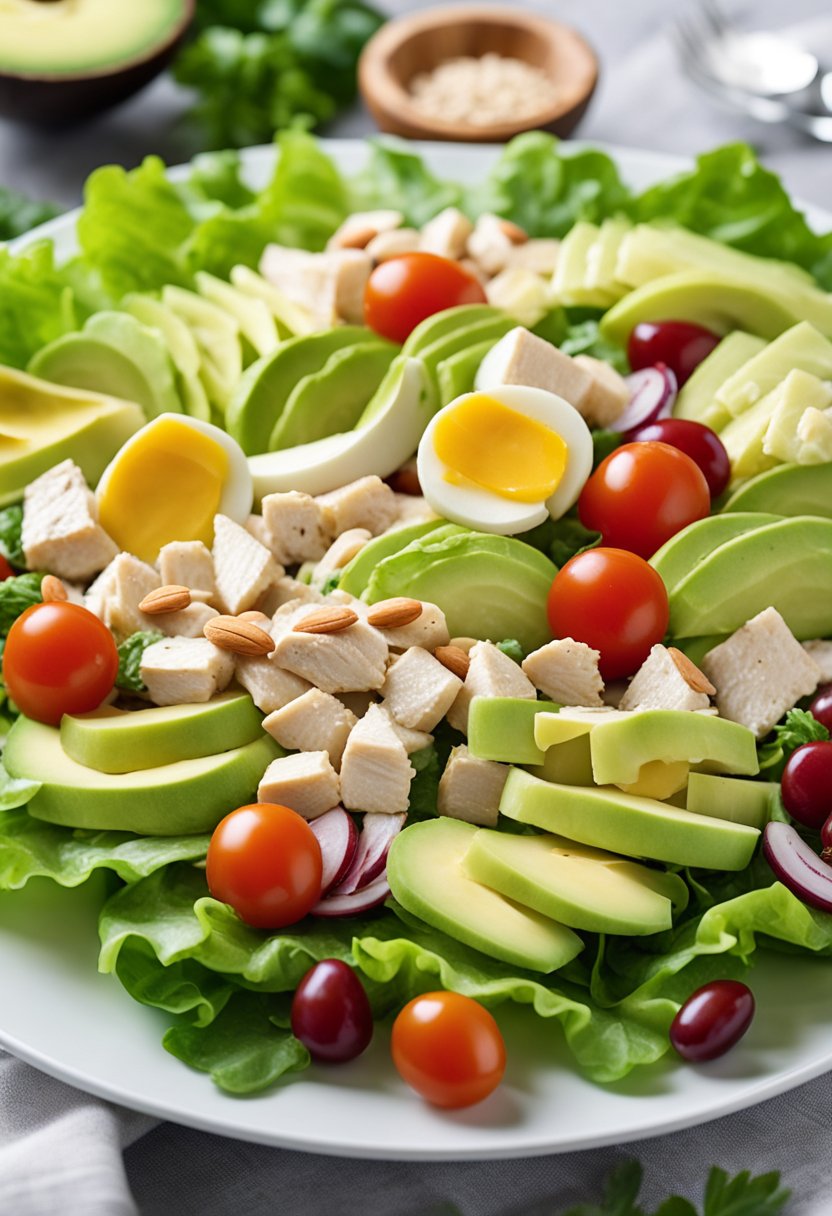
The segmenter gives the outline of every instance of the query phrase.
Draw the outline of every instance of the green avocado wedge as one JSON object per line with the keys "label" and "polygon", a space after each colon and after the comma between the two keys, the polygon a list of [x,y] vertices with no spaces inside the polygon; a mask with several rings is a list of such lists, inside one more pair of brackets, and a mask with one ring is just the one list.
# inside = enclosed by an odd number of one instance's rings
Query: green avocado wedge
{"label": "green avocado wedge", "polygon": [[547,754],[536,745],[534,735],[534,723],[536,715],[542,712],[557,713],[560,707],[553,702],[529,700],[520,698],[475,696],[470,703],[468,723],[468,746],[471,754],[480,759],[517,764],[542,765]]}
{"label": "green avocado wedge", "polygon": [[671,590],[669,634],[680,639],[711,634],[730,634],[767,607],[775,607],[799,640],[832,636],[832,520],[813,516],[796,516],[756,529],[721,545]]}
{"label": "green avocado wedge", "polygon": [[339,589],[359,598],[363,595],[372,576],[373,571],[380,562],[405,548],[413,542],[445,526],[445,520],[438,520],[404,526],[370,540],[344,568],[340,575]]}
{"label": "green avocado wedge", "polygon": [[480,305],[466,305],[444,310],[428,317],[417,325],[407,338],[402,349],[403,354],[414,357],[422,355],[426,348],[438,342],[461,329],[466,328],[481,322],[495,319],[502,315],[498,309],[486,304]]}
{"label": "green avocado wedge", "polygon": [[404,909],[433,927],[491,957],[531,971],[549,973],[563,967],[583,950],[583,941],[568,928],[503,896],[473,879],[465,869],[465,857],[478,828],[446,817],[409,825],[394,840],[387,860],[387,876],[393,896]]}
{"label": "green avocado wedge", "polygon": [[699,815],[647,798],[626,794],[613,787],[594,788],[560,785],[543,781],[521,769],[512,768],[504,788],[500,808],[502,814],[519,822],[533,825],[559,836],[635,858],[645,858],[683,866],[732,871],[744,869],[752,858],[759,836],[759,831],[745,825]]}
{"label": "green avocado wedge", "polygon": [[158,707],[124,712],[111,709],[80,716],[65,715],[60,722],[60,740],[66,755],[80,764],[104,773],[126,773],[222,753],[254,742],[262,735],[262,716],[247,693],[230,692],[221,695],[206,703]]}
{"label": "green avocado wedge", "polygon": [[755,736],[747,728],[729,720],[706,714],[671,710],[649,710],[643,712],[620,715],[613,720],[597,724],[590,733],[590,747],[594,777],[598,785],[631,784],[636,782],[644,765],[658,761],[665,763],[686,762],[711,772],[755,777],[759,770]]}
{"label": "green avocado wedge", "polygon": [[650,564],[661,577],[669,593],[697,567],[701,561],[722,544],[757,528],[781,521],[782,516],[750,511],[724,515],[710,516],[690,524],[665,543],[650,560]]}
{"label": "green avocado wedge", "polygon": [[441,360],[436,368],[440,408],[444,407],[460,395],[473,391],[477,372],[481,363],[495,343],[490,339],[485,339]]}
{"label": "green avocado wedge", "polygon": [[771,815],[774,796],[780,789],[777,783],[690,772],[686,795],[686,809],[693,813],[720,818],[747,825],[762,830]]}
{"label": "green avocado wedge", "polygon": [[742,513],[764,511],[773,511],[785,517],[811,515],[832,519],[832,462],[814,465],[783,464],[764,472],[742,484],[731,496],[723,507],[723,513]]}
{"label": "green avocado wedge", "polygon": [[284,752],[265,734],[252,743],[215,755],[187,760],[126,774],[101,773],[80,764],[64,753],[59,730],[22,717],[15,722],[7,738],[4,760],[8,773],[42,783],[41,788],[26,808],[33,817],[75,828],[101,830],[113,829],[154,836],[183,835],[211,831],[228,811],[252,801],[266,766]]}
{"label": "green avocado wedge", "polygon": [[424,362],[438,389],[438,367],[453,356],[461,354],[488,341],[492,345],[512,329],[516,327],[516,321],[501,312],[492,317],[463,326],[421,350],[419,356]]}
{"label": "green avocado wedge", "polygon": [[717,393],[727,379],[766,347],[765,341],[757,336],[736,330],[725,337],[706,359],[702,361],[680,390],[673,411],[674,417],[696,421],[718,430],[730,419],[728,407],[717,402]]}
{"label": "green avocado wedge", "polygon": [[176,387],[186,414],[204,421],[211,421],[211,408],[200,374],[201,360],[199,350],[190,329],[180,317],[158,299],[150,295],[137,293],[125,297],[120,305],[143,324],[158,331],[163,339],[176,370]]}

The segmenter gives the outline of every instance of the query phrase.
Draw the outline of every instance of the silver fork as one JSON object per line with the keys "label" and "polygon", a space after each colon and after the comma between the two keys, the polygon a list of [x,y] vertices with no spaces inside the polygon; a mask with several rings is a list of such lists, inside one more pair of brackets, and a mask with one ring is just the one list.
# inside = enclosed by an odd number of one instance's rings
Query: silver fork
{"label": "silver fork", "polygon": [[832,72],[826,71],[815,56],[799,47],[783,35],[767,31],[741,31],[729,18],[716,0],[703,0],[697,10],[678,20],[672,30],[683,68],[692,80],[717,101],[764,123],[788,125],[824,142],[832,142]]}

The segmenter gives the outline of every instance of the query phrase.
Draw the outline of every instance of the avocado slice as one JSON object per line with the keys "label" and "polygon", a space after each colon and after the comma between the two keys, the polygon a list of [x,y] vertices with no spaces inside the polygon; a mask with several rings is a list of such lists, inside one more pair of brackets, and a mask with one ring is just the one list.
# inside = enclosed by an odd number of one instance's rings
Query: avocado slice
{"label": "avocado slice", "polygon": [[338,588],[360,599],[366,589],[374,569],[381,561],[408,546],[412,542],[446,525],[444,520],[438,519],[430,522],[404,526],[370,540],[342,570]]}
{"label": "avocado slice", "polygon": [[480,759],[519,764],[540,765],[545,763],[546,753],[534,741],[534,723],[536,715],[541,712],[558,713],[559,706],[549,701],[535,701],[518,698],[477,696],[472,699],[469,710],[468,729],[468,746],[471,754]]}
{"label": "avocado slice", "polygon": [[492,345],[517,325],[516,319],[501,314],[462,326],[451,333],[426,346],[420,351],[419,356],[424,362],[438,389],[438,366],[452,356],[488,340]]}
{"label": "avocado slice", "polygon": [[623,714],[615,720],[596,725],[590,736],[591,756],[595,780],[599,785],[635,783],[644,766],[656,761],[666,763],[685,762],[711,772],[755,776],[759,770],[755,738],[752,732],[737,723],[708,714],[668,710],[650,710],[642,712]]}
{"label": "avocado slice", "polygon": [[154,836],[181,835],[210,831],[229,810],[252,801],[266,766],[284,753],[266,733],[254,742],[216,755],[185,760],[125,774],[103,773],[79,764],[64,752],[59,729],[20,717],[9,732],[4,755],[5,766],[12,775],[43,783],[41,788],[26,808],[33,817],[75,828],[102,830],[119,830]]}
{"label": "avocado slice", "polygon": [[744,824],[762,831],[771,815],[773,793],[779,790],[780,784],[694,772],[690,774],[687,790],[686,809],[691,812]]}
{"label": "avocado slice", "polygon": [[260,301],[265,304],[277,326],[280,339],[284,340],[289,337],[313,334],[318,331],[318,324],[310,312],[290,299],[279,289],[254,270],[244,265],[237,265],[232,268],[230,277],[232,285],[246,296]]}
{"label": "avocado slice", "polygon": [[721,545],[671,591],[670,598],[670,635],[679,638],[732,633],[752,617],[769,607],[777,608],[798,640],[832,636],[832,519],[800,515],[758,528]]}
{"label": "avocado slice", "polygon": [[167,349],[175,367],[177,392],[187,415],[211,422],[211,407],[200,377],[201,360],[198,347],[189,327],[168,307],[155,297],[145,294],[131,294],[123,300],[121,306],[144,325],[158,331]]}
{"label": "avocado slice", "polygon": [[809,466],[795,465],[780,465],[744,483],[730,497],[723,508],[723,513],[739,513],[771,510],[782,516],[816,515],[832,519],[832,462]]}
{"label": "avocado slice", "polygon": [[262,734],[262,717],[247,694],[230,691],[206,703],[159,707],[123,712],[111,709],[80,716],[65,715],[60,722],[60,740],[65,753],[77,763],[104,773],[127,773],[221,753],[255,742]]}
{"label": "avocado slice", "polygon": [[141,408],[134,403],[49,383],[13,369],[0,366],[0,505],[20,500],[28,483],[64,459],[72,459],[80,466],[88,483],[94,486],[116,452],[146,422]]}
{"label": "avocado slice", "polygon": [[393,841],[387,861],[387,876],[393,896],[404,909],[433,927],[491,957],[532,971],[549,973],[564,966],[581,952],[584,942],[570,929],[499,894],[471,878],[465,869],[465,857],[478,828],[446,817],[409,825]]}
{"label": "avocado slice", "polygon": [[200,377],[210,402],[223,416],[226,412],[233,393],[240,380],[243,370],[243,355],[238,322],[224,309],[195,293],[173,285],[166,285],[162,291],[162,302],[187,324],[193,335],[200,353]]}
{"label": "avocado slice", "polygon": [[270,437],[296,385],[305,376],[319,371],[331,354],[338,350],[355,345],[372,337],[371,332],[363,327],[343,326],[326,332],[292,338],[282,342],[272,354],[259,360],[247,369],[234,392],[226,413],[226,428],[249,456],[267,452]]}
{"label": "avocado slice", "polygon": [[626,718],[630,716],[629,712],[606,706],[592,707],[569,706],[560,708],[556,713],[544,712],[536,716],[534,722],[534,736],[536,744],[545,751],[554,746],[560,746],[575,739],[588,736],[599,724]]}
{"label": "avocado slice", "polygon": [[376,341],[368,341],[337,350],[331,354],[321,370],[304,376],[294,387],[270,436],[269,450],[279,450],[314,441],[334,433],[349,431],[356,426],[367,404],[379,387],[397,351],[392,344]]}
{"label": "avocado slice", "polygon": [[729,515],[710,516],[690,524],[665,543],[650,560],[650,564],[661,577],[669,593],[720,545],[757,528],[778,522],[783,516],[750,511],[738,511]]}
{"label": "avocado slice", "polygon": [[412,357],[421,356],[427,347],[433,345],[462,328],[469,328],[473,325],[486,320],[492,320],[502,315],[499,310],[490,305],[466,305],[443,310],[428,317],[415,327],[404,343],[402,353]]}
{"label": "avocado slice", "polygon": [[542,764],[527,766],[530,772],[543,780],[560,784],[583,786],[595,786],[591,762],[590,735],[586,733],[571,740],[551,746],[546,750]]}
{"label": "avocado slice", "polygon": [[822,379],[832,378],[832,343],[810,323],[804,321],[789,328],[729,376],[717,391],[716,401],[726,407],[731,416],[735,418],[743,414],[779,386],[795,368]]}
{"label": "avocado slice", "polygon": [[280,343],[280,336],[275,318],[263,300],[245,293],[234,286],[204,271],[198,271],[194,277],[198,291],[205,299],[226,313],[236,322],[241,336],[246,341],[256,357],[262,357],[272,353]]}
{"label": "avocado slice", "polygon": [[96,392],[134,402],[140,406],[148,420],[166,412],[181,413],[184,409],[175,385],[175,370],[161,333],[144,325],[131,314],[113,311],[102,311],[90,318],[82,331],[65,335],[40,350],[31,361],[28,369],[31,374],[70,387]]}
{"label": "avocado slice", "polygon": [[767,346],[765,340],[754,335],[738,330],[726,335],[708,357],[703,360],[680,390],[673,411],[674,417],[697,421],[718,431],[730,418],[730,411],[717,400],[717,394],[727,380]]}
{"label": "avocado slice", "polygon": [[641,857],[683,866],[732,871],[744,869],[752,858],[759,836],[759,831],[745,825],[694,814],[658,801],[626,794],[615,788],[586,788],[545,782],[521,769],[511,768],[499,806],[502,814],[521,823],[531,824],[559,836],[633,857]]}
{"label": "avocado slice", "polygon": [[587,253],[586,287],[603,290],[617,301],[630,287],[622,282],[618,274],[618,263],[622,244],[632,229],[631,223],[626,217],[618,216],[603,221],[596,240]]}
{"label": "avocado slice", "polygon": [[551,835],[520,836],[481,828],[474,836],[463,861],[468,874],[476,881],[517,902],[574,929],[590,932],[642,936],[671,929],[674,903],[683,908],[689,899],[686,884],[679,876],[657,871],[614,854]]}
{"label": "avocado slice", "polygon": [[494,345],[494,340],[486,339],[444,358],[437,364],[436,373],[439,391],[439,405],[441,409],[459,396],[474,390],[476,374],[482,361]]}
{"label": "avocado slice", "polygon": [[590,255],[600,240],[600,227],[587,221],[579,221],[567,233],[561,244],[551,287],[551,298],[553,302],[571,306],[606,308],[616,300],[621,293],[609,290],[606,286],[589,285]]}
{"label": "avocado slice", "polygon": [[[787,463],[810,464],[832,461],[832,422],[825,412],[832,404],[832,384],[796,367],[771,395],[774,404],[762,442],[762,449],[765,455]],[[809,439],[806,429],[808,418],[815,418],[817,427],[817,438],[813,444]],[[806,411],[811,409],[814,413],[807,415]]]}
{"label": "avocado slice", "polygon": [[471,636],[483,639],[516,638],[527,652],[537,648],[551,639],[546,613],[547,596],[557,569],[546,556],[517,539],[462,530],[442,538],[434,532],[379,563],[373,574],[363,597],[370,603],[397,596],[408,596],[436,604],[445,612],[451,636]]}

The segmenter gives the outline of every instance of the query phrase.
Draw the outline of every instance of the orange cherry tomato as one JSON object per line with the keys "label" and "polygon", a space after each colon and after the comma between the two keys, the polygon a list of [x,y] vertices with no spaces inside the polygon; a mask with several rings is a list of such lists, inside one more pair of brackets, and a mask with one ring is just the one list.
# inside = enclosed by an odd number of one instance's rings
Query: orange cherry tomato
{"label": "orange cherry tomato", "polygon": [[648,441],[627,444],[615,450],[601,463],[586,483],[579,499],[579,518],[587,528],[600,532],[604,546],[628,550],[648,560],[669,539],[688,525],[707,516],[711,508],[711,497],[708,483],[701,469],[687,454],[662,442]]}
{"label": "orange cherry tomato", "polygon": [[372,272],[366,286],[364,300],[365,323],[376,332],[394,342],[402,343],[419,323],[435,313],[456,306],[487,303],[487,297],[479,280],[456,261],[429,253],[411,253],[392,258],[378,265]]}
{"label": "orange cherry tomato", "polygon": [[9,632],[3,654],[3,678],[11,698],[25,716],[56,726],[64,714],[81,714],[96,709],[112,689],[118,672],[118,653],[112,633],[96,616],[85,608],[69,602],[56,601],[29,606],[13,624]]}
{"label": "orange cherry tomato", "polygon": [[661,642],[667,630],[669,615],[667,591],[658,573],[641,557],[621,549],[597,548],[576,555],[564,565],[553,580],[548,599],[548,619],[554,637],[584,642],[601,653],[600,670],[605,680],[618,679],[634,673],[647,657],[653,645]]}
{"label": "orange cherry tomato", "polygon": [[506,1057],[505,1044],[494,1018],[483,1006],[468,997],[447,991],[437,991],[420,996],[409,1002],[398,1015],[393,1025],[391,1047],[394,1063],[402,1078],[431,1104],[447,1108],[458,1108],[472,1105],[486,1098],[499,1084],[505,1071]]}
{"label": "orange cherry tomato", "polygon": [[277,804],[257,803],[238,808],[226,816],[214,830],[208,850],[206,872],[209,889],[213,897],[231,905],[243,920],[256,928],[277,929],[294,924],[308,914],[321,896],[322,860],[318,840],[305,820],[293,810]]}

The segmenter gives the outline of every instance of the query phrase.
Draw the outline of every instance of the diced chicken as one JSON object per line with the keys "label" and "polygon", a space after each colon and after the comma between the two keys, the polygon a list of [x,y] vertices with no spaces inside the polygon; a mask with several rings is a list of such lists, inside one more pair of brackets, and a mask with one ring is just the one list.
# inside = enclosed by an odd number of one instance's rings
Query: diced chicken
{"label": "diced chicken", "polygon": [[115,590],[116,580],[116,571],[115,564],[113,560],[94,580],[88,588],[83,598],[83,605],[101,620],[105,620],[107,605]]}
{"label": "diced chicken", "polygon": [[415,646],[408,649],[389,666],[382,692],[385,706],[396,721],[411,729],[429,732],[443,719],[463,687],[463,682],[425,649]]}
{"label": "diced chicken", "polygon": [[550,305],[548,284],[543,278],[526,268],[511,265],[507,267],[489,281],[485,288],[488,303],[522,322],[523,326],[535,326],[546,313]]}
{"label": "diced chicken", "polygon": [[85,581],[103,570],[118,552],[118,547],[99,524],[94,495],[87,485],[82,472],[71,460],[65,460],[31,482],[25,490],[22,530],[22,545],[28,568],[48,572],[65,579]]}
{"label": "diced chicken", "polygon": [[150,620],[150,627],[155,627],[168,636],[180,636],[190,638],[202,638],[205,625],[218,615],[218,611],[205,603],[195,601],[180,611],[153,616]]}
{"label": "diced chicken", "polygon": [[250,514],[247,519],[244,526],[251,536],[267,549],[270,549],[270,536],[262,515]]}
{"label": "diced chicken", "polygon": [[161,586],[159,574],[153,567],[129,553],[120,553],[92,584],[85,599],[85,606],[96,613],[119,638],[125,638],[137,631],[159,628],[155,618],[140,611],[139,604],[151,592]]}
{"label": "diced chicken", "polygon": [[237,656],[235,670],[236,679],[249,694],[257,707],[265,715],[279,710],[308,691],[311,686],[308,681],[280,667],[274,659],[267,656],[261,657]]}
{"label": "diced chicken", "polygon": [[421,234],[417,229],[403,227],[390,231],[380,233],[369,242],[365,250],[375,264],[386,261],[392,258],[415,252],[419,249]]}
{"label": "diced chicken", "polygon": [[271,585],[277,581],[284,573],[268,549],[258,542],[247,530],[224,515],[216,515],[214,522],[215,532],[213,553],[217,598],[224,612],[235,615],[252,608]]}
{"label": "diced chicken", "polygon": [[395,733],[403,744],[408,755],[421,750],[431,745],[434,740],[434,736],[427,732],[407,728],[393,718],[388,709],[383,705],[379,705],[379,709],[386,715]]}
{"label": "diced chicken", "polygon": [[760,738],[766,735],[786,712],[801,698],[814,692],[821,679],[821,669],[795,638],[780,613],[772,607],[758,614],[722,643],[707,653],[701,663],[702,671],[716,687],[716,702],[720,715],[746,726]]}
{"label": "diced chicken", "polygon": [[361,550],[372,538],[371,533],[365,528],[350,528],[339,536],[330,546],[315,567],[313,578],[313,585],[320,588],[330,575],[344,568]]}
{"label": "diced chicken", "polygon": [[337,699],[359,719],[363,718],[371,704],[378,704],[377,695],[369,690],[359,692],[346,692],[337,694]]}
{"label": "diced chicken", "polygon": [[507,266],[527,269],[547,279],[551,279],[556,269],[560,248],[561,241],[551,238],[534,238],[513,247]]}
{"label": "diced chicken", "polygon": [[536,691],[530,680],[517,664],[489,641],[478,641],[469,652],[470,665],[464,684],[447,716],[450,725],[463,733],[467,733],[468,714],[470,703],[474,696],[509,697],[532,700],[536,700]]}
{"label": "diced chicken", "polygon": [[179,585],[187,587],[193,591],[204,593],[207,599],[212,599],[216,593],[213,559],[209,550],[201,541],[170,542],[160,550],[158,564],[162,585]]}
{"label": "diced chicken", "polygon": [[486,827],[496,827],[502,793],[510,770],[505,764],[479,759],[470,755],[467,746],[461,745],[452,749],[448,762],[439,783],[437,805],[440,815],[454,818],[473,824]]}
{"label": "diced chicken", "polygon": [[316,688],[312,688],[282,708],[268,715],[263,722],[264,729],[283,747],[289,750],[311,751],[318,750],[326,751],[334,768],[339,769],[343,752],[350,732],[359,720],[337,698]]}
{"label": "diced chicken", "polygon": [[832,682],[832,641],[817,639],[804,642],[802,647],[819,668],[821,675],[821,682],[826,683]]}
{"label": "diced chicken", "polygon": [[271,762],[265,772],[258,788],[258,802],[278,804],[289,808],[308,820],[313,820],[340,803],[340,787],[339,778],[326,750],[302,752],[279,758]]}
{"label": "diced chicken", "polygon": [[410,783],[416,772],[410,764],[405,747],[393,729],[386,714],[378,706],[372,705],[350,734],[342,759],[341,772],[341,795],[346,809],[393,814],[406,812],[409,804]]}
{"label": "diced chicken", "polygon": [[328,517],[319,502],[303,492],[292,491],[283,493],[276,493],[265,496],[262,503],[262,513],[267,539],[265,543],[277,560],[285,566],[311,561],[319,561],[325,554],[333,539],[333,531]]}
{"label": "diced chicken", "polygon": [[[392,652],[403,652],[413,647],[419,647],[432,652],[439,646],[449,645],[450,638],[444,613],[437,605],[422,600],[422,612],[415,620],[406,625],[383,630],[384,640]],[[358,614],[365,617],[374,607],[361,601],[350,604]]]}
{"label": "diced chicken", "polygon": [[380,688],[384,682],[388,653],[387,643],[378,631],[360,620],[355,624],[341,632],[321,634],[296,632],[291,628],[279,637],[274,654],[275,660],[281,667],[299,676],[324,691],[335,694],[343,692],[375,690]]}
{"label": "diced chicken", "polygon": [[494,214],[486,213],[479,217],[467,242],[467,252],[488,276],[496,275],[506,267],[516,246],[523,242],[516,239],[515,227]]}
{"label": "diced chicken", "polygon": [[311,253],[272,244],[267,247],[260,262],[260,273],[292,301],[304,308],[321,329],[331,328],[340,321],[362,324],[364,291],[373,265],[371,257],[365,250],[351,249],[332,250],[322,253]]}
{"label": "diced chicken", "polygon": [[147,688],[151,700],[158,706],[205,702],[227,687],[234,673],[234,660],[232,655],[218,648],[204,638],[171,637],[154,643],[145,649],[141,663],[141,677]]}
{"label": "diced chicken", "polygon": [[371,475],[359,479],[339,489],[317,497],[316,501],[325,512],[326,518],[330,521],[333,534],[337,536],[350,529],[363,528],[368,530],[372,536],[381,535],[397,518],[397,502],[393,490],[377,476]]}
{"label": "diced chicken", "polygon": [[630,399],[630,392],[624,379],[616,370],[607,363],[592,356],[582,354],[575,356],[574,361],[578,366],[589,373],[591,382],[587,394],[576,407],[593,426],[604,427],[616,421],[622,414]]}
{"label": "diced chicken", "polygon": [[453,260],[458,260],[464,256],[469,238],[474,233],[474,226],[465,214],[455,207],[447,207],[423,226],[419,246],[419,251],[430,253]]}
{"label": "diced chicken", "polygon": [[295,602],[318,603],[324,602],[324,598],[318,590],[289,576],[284,575],[271,585],[263,595],[258,599],[255,608],[271,618],[279,609],[289,603]]}
{"label": "diced chicken", "polygon": [[399,229],[405,218],[400,210],[382,209],[351,214],[342,223],[327,243],[327,250],[350,249],[366,249],[370,242],[383,233],[389,233]]}
{"label": "diced chicken", "polygon": [[396,517],[386,532],[390,532],[402,527],[435,521],[439,518],[423,496],[400,493],[395,493]]}
{"label": "diced chicken", "polygon": [[535,686],[550,700],[562,705],[592,707],[601,705],[604,686],[599,670],[600,653],[584,643],[565,638],[550,642],[527,656],[522,663],[522,669]]}
{"label": "diced chicken", "polygon": [[654,644],[648,657],[636,673],[619,703],[620,710],[669,710],[692,711],[708,709],[710,705],[710,697],[715,691],[714,687],[703,673],[680,650]]}

